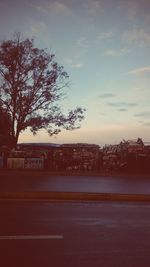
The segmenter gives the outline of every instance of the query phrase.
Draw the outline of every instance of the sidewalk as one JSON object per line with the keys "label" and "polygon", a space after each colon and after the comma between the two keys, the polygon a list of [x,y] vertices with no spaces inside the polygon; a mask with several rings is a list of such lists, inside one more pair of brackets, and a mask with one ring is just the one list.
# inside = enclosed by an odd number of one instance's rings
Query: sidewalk
{"label": "sidewalk", "polygon": [[93,201],[101,201],[105,200],[114,201],[150,201],[150,175],[132,174],[117,174],[87,173],[88,174],[82,173],[73,173],[65,175],[64,173],[57,173],[38,171],[24,171],[12,170],[14,171],[6,170],[0,170],[0,199],[7,199],[38,200],[77,200],[82,201],[86,200]]}

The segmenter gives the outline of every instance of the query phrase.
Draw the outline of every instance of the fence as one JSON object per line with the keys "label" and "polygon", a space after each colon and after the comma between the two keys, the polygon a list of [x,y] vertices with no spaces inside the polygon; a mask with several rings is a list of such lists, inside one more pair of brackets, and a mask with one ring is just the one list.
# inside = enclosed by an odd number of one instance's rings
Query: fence
{"label": "fence", "polygon": [[4,168],[3,167],[3,157],[0,157],[0,169]]}
{"label": "fence", "polygon": [[32,169],[36,170],[34,169],[42,170],[44,166],[43,161],[43,159],[39,158],[8,158],[7,161],[7,168],[10,169],[29,169],[34,170]]}

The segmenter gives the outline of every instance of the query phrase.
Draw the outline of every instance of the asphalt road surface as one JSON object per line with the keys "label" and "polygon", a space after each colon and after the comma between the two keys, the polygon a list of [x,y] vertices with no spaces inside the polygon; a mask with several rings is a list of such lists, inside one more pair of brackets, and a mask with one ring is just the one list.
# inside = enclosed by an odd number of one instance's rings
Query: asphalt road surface
{"label": "asphalt road surface", "polygon": [[34,173],[29,172],[5,172],[7,173],[0,172],[0,192],[11,191],[42,191],[75,192],[94,192],[109,193],[146,194],[150,194],[150,177],[144,176],[122,176],[118,177],[112,176],[105,177],[105,176],[98,177],[94,176],[53,176],[49,174],[42,172],[38,175]]}
{"label": "asphalt road surface", "polygon": [[94,202],[53,202],[9,201],[0,201],[0,263],[2,267],[8,267],[12,266],[17,267],[31,266],[42,267],[58,266],[67,267],[114,267],[150,267],[150,203],[144,203]]}

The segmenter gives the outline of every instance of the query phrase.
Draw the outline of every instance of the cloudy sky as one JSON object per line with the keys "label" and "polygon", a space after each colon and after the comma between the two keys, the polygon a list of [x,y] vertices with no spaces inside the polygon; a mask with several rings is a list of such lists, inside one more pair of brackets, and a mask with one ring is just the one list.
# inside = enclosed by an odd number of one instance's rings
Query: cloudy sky
{"label": "cloudy sky", "polygon": [[102,145],[110,143],[114,144],[119,142],[123,139],[132,139],[140,137],[145,141],[150,141],[150,0],[60,0],[56,1],[52,0],[0,0],[0,40],[11,38],[14,32],[21,32],[24,37],[35,37],[35,45],[41,48],[47,48],[56,53],[57,61],[64,66],[70,77],[69,79],[70,85],[67,91],[68,98],[64,100],[64,107],[72,107],[81,106],[86,108],[86,119],[83,121],[81,129],[72,132],[64,131],[56,137],[50,138],[46,133],[42,131],[35,137],[27,131],[21,134],[19,142],[47,142],[64,143],[81,142],[96,143]]}

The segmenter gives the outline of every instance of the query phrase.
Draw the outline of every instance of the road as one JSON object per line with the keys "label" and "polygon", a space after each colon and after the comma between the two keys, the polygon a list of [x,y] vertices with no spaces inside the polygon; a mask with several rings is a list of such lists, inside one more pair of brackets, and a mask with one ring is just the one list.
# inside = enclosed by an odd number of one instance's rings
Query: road
{"label": "road", "polygon": [[103,176],[99,177],[95,176],[53,176],[49,174],[42,172],[38,175],[34,173],[28,172],[23,173],[21,172],[5,172],[7,173],[0,172],[0,192],[11,191],[54,191],[63,192],[94,192],[109,193],[146,194],[150,194],[150,177],[144,176],[131,176],[127,177],[123,176],[120,177],[116,176],[109,176],[107,177]]}
{"label": "road", "polygon": [[150,203],[145,203],[93,202],[52,202],[10,201],[0,201],[0,256],[1,266],[6,267],[14,266],[17,267],[34,266],[39,267],[60,266],[65,267],[69,266],[74,267],[97,267],[101,266],[106,267],[142,267],[140,266],[149,267],[150,263],[150,255],[149,251],[150,241]]}

